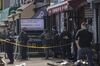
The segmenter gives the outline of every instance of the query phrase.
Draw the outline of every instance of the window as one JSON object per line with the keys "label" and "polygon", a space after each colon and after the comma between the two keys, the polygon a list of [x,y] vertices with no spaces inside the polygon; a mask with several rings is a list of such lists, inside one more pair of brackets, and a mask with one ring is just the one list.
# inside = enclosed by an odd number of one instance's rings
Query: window
{"label": "window", "polygon": [[35,2],[44,2],[44,0],[35,0]]}
{"label": "window", "polygon": [[34,0],[20,0],[20,5],[26,4],[32,2]]}
{"label": "window", "polygon": [[51,4],[52,3],[56,4],[64,1],[66,0],[51,0]]}
{"label": "window", "polygon": [[20,5],[23,5],[24,4],[24,0],[20,0]]}
{"label": "window", "polygon": [[53,5],[58,3],[58,0],[51,0],[50,5]]}

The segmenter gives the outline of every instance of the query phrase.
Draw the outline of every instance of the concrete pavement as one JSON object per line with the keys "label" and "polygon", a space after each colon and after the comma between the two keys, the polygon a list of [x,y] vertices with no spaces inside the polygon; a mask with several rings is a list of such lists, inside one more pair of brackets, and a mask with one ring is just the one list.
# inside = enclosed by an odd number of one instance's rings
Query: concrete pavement
{"label": "concrete pavement", "polygon": [[[50,65],[51,64],[54,64],[56,66],[63,66],[58,63],[54,63],[57,62],[64,60],[62,59],[52,59],[52,58],[48,60],[47,60],[43,58],[33,57],[35,58],[29,58],[29,60],[25,61],[16,60],[14,63],[15,64],[5,65],[8,66],[19,66],[17,65],[21,66],[19,65],[24,64],[27,66],[54,66],[52,65]],[[9,60],[8,59],[4,59],[5,62],[9,62]],[[68,66],[72,66],[72,64],[68,64],[70,65],[66,65]],[[50,64],[49,65],[47,64],[50,63]]]}
{"label": "concrete pavement", "polygon": [[[64,60],[62,59],[52,59],[52,58],[48,60],[45,59],[40,57],[32,57],[34,58],[29,58],[29,60],[25,61],[16,60],[14,63],[15,64],[7,65],[5,66],[22,66],[22,64],[25,64],[25,66],[74,66],[76,65],[72,65],[74,64],[70,62],[71,63],[64,62],[68,64],[66,65],[60,65],[62,64],[58,62]],[[5,62],[9,62],[9,60],[8,59],[4,59]],[[88,66],[86,65],[81,65],[84,66]],[[59,63],[56,63],[57,62]],[[54,65],[51,65],[52,64]],[[97,65],[96,64],[96,66],[97,66]]]}
{"label": "concrete pavement", "polygon": [[[14,66],[24,64],[27,66],[47,66],[47,63],[51,61],[50,60],[46,60],[42,58],[30,58],[29,60],[25,61],[16,60],[14,63],[15,64],[6,65],[9,66]],[[6,61],[4,62],[9,62],[9,60],[7,59],[3,59]]]}

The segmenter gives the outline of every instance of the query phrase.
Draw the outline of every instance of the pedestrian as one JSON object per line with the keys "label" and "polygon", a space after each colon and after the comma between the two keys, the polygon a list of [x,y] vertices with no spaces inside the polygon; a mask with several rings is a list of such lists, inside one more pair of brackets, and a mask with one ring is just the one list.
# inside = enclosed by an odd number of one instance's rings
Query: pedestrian
{"label": "pedestrian", "polygon": [[78,61],[77,66],[80,66],[80,62],[79,64],[80,60],[82,60],[83,56],[86,56],[87,54],[88,65],[90,66],[94,66],[93,61],[93,55],[91,47],[91,43],[93,39],[93,34],[92,33],[88,31],[88,26],[86,21],[84,19],[81,24],[81,29],[78,30],[76,34],[76,39],[75,37],[76,41],[76,45],[78,50],[77,53],[77,63]]}
{"label": "pedestrian", "polygon": [[77,60],[77,48],[75,40],[76,31],[73,31],[72,33],[72,37],[71,50],[72,58],[72,62],[76,62]]}
{"label": "pedestrian", "polygon": [[[42,42],[43,46],[44,46],[48,47],[49,45],[49,41],[50,37],[49,39],[49,33],[47,29],[46,28],[40,36],[41,40],[42,38]],[[46,59],[50,58],[49,57],[49,48],[44,48],[45,58]]]}
{"label": "pedestrian", "polygon": [[25,28],[23,28],[20,33],[19,36],[18,41],[19,39],[20,45],[23,45],[21,46],[20,47],[20,52],[21,60],[28,60],[27,51],[27,47],[24,46],[28,46],[27,45],[29,38],[25,30]]}
{"label": "pedestrian", "polygon": [[71,34],[64,28],[63,32],[60,34],[60,39],[61,43],[62,47],[61,45],[62,52],[62,56],[65,60],[66,57],[68,57],[66,58],[70,60],[72,58],[71,51],[71,42],[72,38],[71,40]]}
{"label": "pedestrian", "polygon": [[12,43],[16,42],[14,41],[14,37],[13,30],[12,32],[9,28],[7,31],[6,40],[7,41],[5,45],[5,51],[7,54],[8,59],[9,57],[10,62],[7,63],[9,64],[13,64],[14,62],[14,56],[13,51],[14,53],[14,48]]}

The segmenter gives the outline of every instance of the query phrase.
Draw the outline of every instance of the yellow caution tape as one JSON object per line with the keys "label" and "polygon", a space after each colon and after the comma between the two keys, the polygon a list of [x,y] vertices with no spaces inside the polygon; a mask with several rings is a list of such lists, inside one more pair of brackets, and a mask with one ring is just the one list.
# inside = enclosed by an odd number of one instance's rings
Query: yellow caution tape
{"label": "yellow caution tape", "polygon": [[54,46],[48,46],[50,47],[44,46],[40,46],[42,47],[34,45],[28,46],[29,45],[25,46],[27,45],[22,45],[18,43],[11,42],[6,40],[0,39],[0,41],[5,42],[9,44],[11,44],[22,47],[33,48],[39,48],[37,49],[41,48],[39,49],[51,48],[55,48],[65,46],[67,45]]}

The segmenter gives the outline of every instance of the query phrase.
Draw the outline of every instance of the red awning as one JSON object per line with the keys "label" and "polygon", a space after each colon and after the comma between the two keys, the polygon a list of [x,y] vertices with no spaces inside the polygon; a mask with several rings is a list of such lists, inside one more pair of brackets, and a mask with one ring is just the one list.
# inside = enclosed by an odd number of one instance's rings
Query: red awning
{"label": "red awning", "polygon": [[55,13],[62,12],[68,10],[68,5],[69,5],[68,1],[64,1],[55,5],[51,6],[48,7],[47,10],[49,14],[50,15]]}

